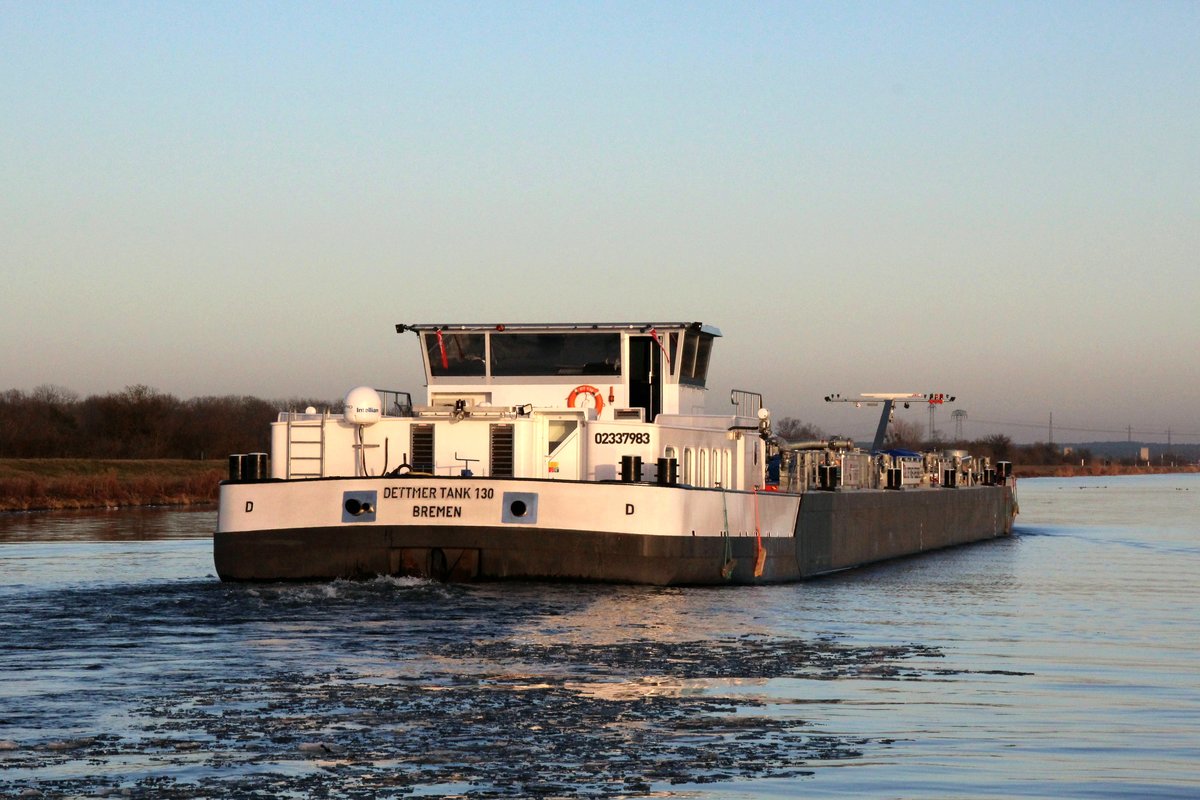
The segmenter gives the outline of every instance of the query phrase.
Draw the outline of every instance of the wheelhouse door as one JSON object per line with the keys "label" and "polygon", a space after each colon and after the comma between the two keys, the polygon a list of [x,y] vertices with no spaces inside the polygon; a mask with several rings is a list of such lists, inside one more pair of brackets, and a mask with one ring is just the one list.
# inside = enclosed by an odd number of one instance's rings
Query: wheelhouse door
{"label": "wheelhouse door", "polygon": [[662,362],[660,346],[652,336],[632,336],[629,340],[629,383],[630,406],[644,409],[646,422],[652,422],[662,410]]}

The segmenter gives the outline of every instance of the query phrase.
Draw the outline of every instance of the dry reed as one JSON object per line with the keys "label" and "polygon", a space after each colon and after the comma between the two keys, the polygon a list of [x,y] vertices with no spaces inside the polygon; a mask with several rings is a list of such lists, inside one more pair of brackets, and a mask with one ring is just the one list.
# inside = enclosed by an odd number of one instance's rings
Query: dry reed
{"label": "dry reed", "polygon": [[19,475],[0,477],[0,511],[18,511],[97,508],[154,505],[187,505],[215,503],[219,483],[225,476],[220,469],[206,466],[192,474],[119,474],[114,468],[93,474]]}

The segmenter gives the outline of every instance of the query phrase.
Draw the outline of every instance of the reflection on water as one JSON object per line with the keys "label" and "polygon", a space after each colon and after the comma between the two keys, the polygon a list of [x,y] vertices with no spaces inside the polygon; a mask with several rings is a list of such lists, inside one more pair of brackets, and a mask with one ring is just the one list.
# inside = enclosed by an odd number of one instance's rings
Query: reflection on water
{"label": "reflection on water", "polygon": [[0,519],[0,795],[32,790],[54,796],[115,792],[148,797],[285,796],[717,796],[1192,797],[1200,780],[1200,747],[1194,734],[1200,698],[1196,669],[1200,482],[1196,476],[1023,481],[1018,536],[791,586],[703,589],[514,584],[451,586],[388,578],[362,583],[223,585],[211,576],[212,511],[13,515]]}
{"label": "reflection on water", "polygon": [[186,509],[152,507],[129,509],[37,512],[25,513],[0,513],[0,544],[27,542],[45,543],[158,541],[172,539],[194,539],[212,534],[216,524],[216,511],[210,508]]}
{"label": "reflection on water", "polygon": [[[154,582],[214,577],[215,573],[211,563],[211,535],[216,523],[216,511],[153,508],[115,511],[72,511],[0,514],[0,600],[39,588]],[[83,598],[88,602],[99,602],[108,592],[97,589]]]}

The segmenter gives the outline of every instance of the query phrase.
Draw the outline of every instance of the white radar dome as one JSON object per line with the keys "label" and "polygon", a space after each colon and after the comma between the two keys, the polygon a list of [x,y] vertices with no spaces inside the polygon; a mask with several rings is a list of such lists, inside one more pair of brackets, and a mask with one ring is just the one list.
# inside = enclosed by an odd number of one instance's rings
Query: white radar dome
{"label": "white radar dome", "polygon": [[369,425],[379,421],[382,416],[382,401],[378,392],[369,386],[359,386],[349,391],[345,397],[343,414],[346,421],[353,424]]}

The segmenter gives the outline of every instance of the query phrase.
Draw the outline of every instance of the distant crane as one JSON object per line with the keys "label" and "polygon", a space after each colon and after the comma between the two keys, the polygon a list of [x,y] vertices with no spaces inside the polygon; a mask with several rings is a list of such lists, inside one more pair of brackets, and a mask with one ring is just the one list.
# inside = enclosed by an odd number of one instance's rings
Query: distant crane
{"label": "distant crane", "polygon": [[960,409],[953,411],[951,415],[954,420],[955,426],[955,441],[961,441],[963,437],[963,422],[967,417],[967,411]]}

